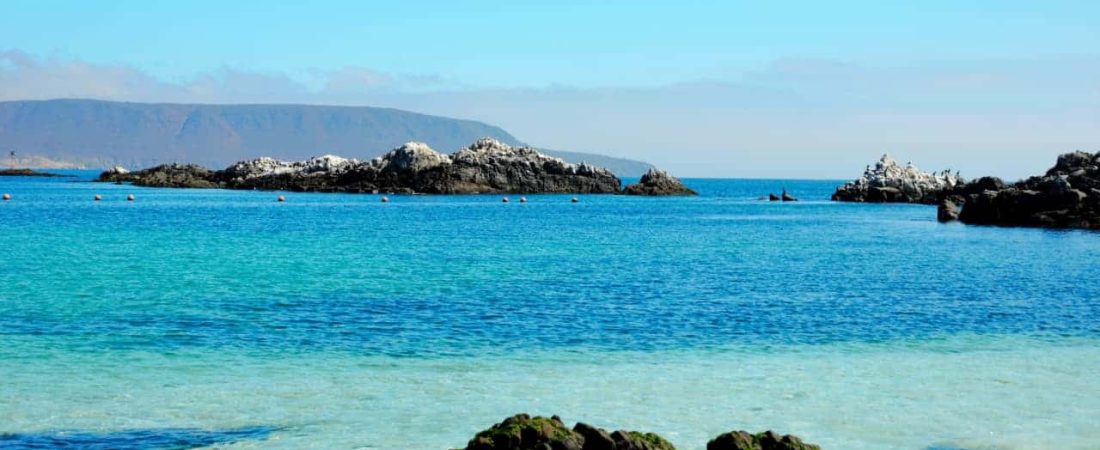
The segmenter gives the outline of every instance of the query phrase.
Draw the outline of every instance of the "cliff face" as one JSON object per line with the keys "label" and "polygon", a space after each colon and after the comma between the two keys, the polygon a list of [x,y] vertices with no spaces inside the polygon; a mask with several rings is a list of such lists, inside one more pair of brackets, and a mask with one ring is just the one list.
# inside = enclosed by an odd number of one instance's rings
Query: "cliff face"
{"label": "cliff face", "polygon": [[874,166],[868,166],[860,178],[838,187],[831,199],[835,201],[879,203],[909,203],[936,204],[950,191],[965,183],[964,179],[947,171],[936,173],[923,172],[911,164],[904,166],[885,154]]}
{"label": "cliff face", "polygon": [[1041,176],[1036,176],[1008,186],[999,179],[989,177],[981,179],[967,185],[951,198],[946,199],[941,209],[949,208],[948,202],[963,205],[957,220],[971,224],[1060,228],[1078,228],[1100,230],[1100,153],[1075,152],[1061,155],[1054,166]]}
{"label": "cliff face", "polygon": [[365,161],[326,155],[303,161],[283,161],[267,157],[236,163],[221,171],[212,171],[193,165],[164,165],[131,173],[103,172],[100,181],[129,181],[137,185],[163,187],[221,187],[233,189],[257,189],[328,192],[363,192],[386,191],[409,193],[453,194],[474,193],[618,193],[622,182],[608,170],[585,164],[572,164],[525,147],[514,147],[490,138],[482,138],[471,145],[450,155],[441,154],[422,143],[407,143],[380,157]]}

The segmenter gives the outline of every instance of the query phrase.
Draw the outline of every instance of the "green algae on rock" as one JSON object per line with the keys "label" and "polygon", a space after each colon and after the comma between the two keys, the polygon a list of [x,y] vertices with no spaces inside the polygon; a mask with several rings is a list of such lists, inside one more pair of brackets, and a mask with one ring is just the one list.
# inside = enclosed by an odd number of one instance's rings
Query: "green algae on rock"
{"label": "green algae on rock", "polygon": [[657,434],[632,431],[616,431],[610,434],[605,430],[579,422],[572,430],[566,427],[558,416],[548,418],[540,416],[532,417],[527,414],[517,414],[477,434],[466,446],[464,450],[675,450],[674,446]]}
{"label": "green algae on rock", "polygon": [[720,435],[706,445],[707,450],[821,450],[819,446],[802,442],[800,438],[790,435],[781,436],[771,430],[762,433],[752,434],[745,431],[735,431]]}

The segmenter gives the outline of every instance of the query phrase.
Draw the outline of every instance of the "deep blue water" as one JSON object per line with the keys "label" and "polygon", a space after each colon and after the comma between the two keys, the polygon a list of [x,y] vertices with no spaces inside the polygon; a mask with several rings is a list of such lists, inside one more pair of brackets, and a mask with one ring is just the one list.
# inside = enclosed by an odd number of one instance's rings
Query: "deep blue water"
{"label": "deep blue water", "polygon": [[[837,181],[687,180],[704,194],[698,198],[640,198],[590,195],[571,205],[565,196],[530,196],[530,204],[502,204],[497,196],[407,196],[383,205],[372,195],[291,194],[286,205],[274,202],[275,193],[146,189],[54,179],[5,179],[0,186],[17,198],[0,206],[7,251],[0,255],[0,333],[83,349],[141,349],[169,351],[194,347],[236,347],[259,351],[334,351],[401,356],[482,354],[550,347],[637,350],[919,339],[959,333],[1094,336],[1100,333],[1100,283],[1094,282],[1100,267],[1100,239],[1095,233],[973,227],[936,224],[934,208],[924,206],[839,204],[825,201]],[[756,199],[784,187],[804,199],[795,205],[761,202]],[[93,191],[108,197],[100,203],[90,201]],[[124,202],[126,193],[137,193],[137,202]]]}
{"label": "deep blue water", "polygon": [[[753,426],[793,425],[835,448],[967,448],[957,435],[912,436],[903,431],[934,422],[915,411],[939,412],[938,429],[1011,431],[1027,408],[986,401],[1006,395],[996,384],[1008,378],[1019,400],[1059,409],[1072,399],[1082,376],[1036,357],[1071,344],[1070,355],[1093,355],[1100,332],[1100,233],[938,224],[929,206],[840,204],[827,199],[839,181],[686,179],[702,195],[694,199],[591,196],[530,195],[528,204],[502,203],[499,196],[396,196],[386,205],[373,195],[155,189],[88,182],[89,171],[73,179],[0,178],[0,190],[14,197],[0,204],[0,376],[1,432],[18,445],[69,437],[140,447],[139,439],[194,439],[197,445],[281,436],[289,449],[306,442],[332,448],[372,441],[368,448],[446,448],[518,407],[554,407],[553,412],[594,411],[609,417],[634,410],[610,406],[623,389],[652,389],[653,407],[629,415],[665,432],[729,419],[700,402],[745,390],[737,371],[773,366],[796,375],[804,363],[818,366],[821,398],[786,392],[808,382],[798,378],[752,381],[764,396],[769,388],[807,402],[755,410]],[[938,366],[937,393],[967,382],[974,401],[960,405],[933,398],[891,406],[914,412],[909,422],[880,425],[875,411],[834,424],[836,397],[871,403],[904,386],[880,387],[916,373],[896,368]],[[531,405],[514,396],[474,402],[470,397],[537,373],[550,378],[573,358],[608,370],[575,376],[590,386],[617,379],[582,402],[549,390]],[[343,377],[384,392],[404,393],[383,404],[375,392],[341,408],[355,410],[340,422],[289,434],[349,397],[347,382],[316,388],[323,377]],[[426,408],[470,408],[475,402],[485,409],[458,416],[419,443],[386,423],[417,423]],[[1024,343],[976,368],[946,356],[928,356],[927,346],[947,341],[944,352],[967,354]],[[1067,435],[1080,447],[1094,436],[1077,422],[1038,430],[1034,436]],[[1046,413],[1051,417],[1100,424],[1100,410],[1086,403],[1072,414]],[[613,377],[636,359],[662,369],[620,380]],[[771,204],[758,198],[785,188],[803,201]],[[678,371],[702,384],[695,391],[659,374]],[[683,448],[698,448],[700,436],[720,429],[685,430]],[[422,383],[464,386],[421,397]],[[708,366],[727,364],[731,349],[745,361],[719,374]],[[1067,389],[1041,388],[1031,375],[1051,370],[1040,378]],[[501,371],[490,361],[511,361],[522,374]],[[881,386],[839,393],[835,383]],[[838,348],[884,353],[869,361]],[[265,429],[258,438],[218,430]],[[860,378],[832,369],[837,364],[864,371]],[[187,386],[197,391],[161,398]]]}

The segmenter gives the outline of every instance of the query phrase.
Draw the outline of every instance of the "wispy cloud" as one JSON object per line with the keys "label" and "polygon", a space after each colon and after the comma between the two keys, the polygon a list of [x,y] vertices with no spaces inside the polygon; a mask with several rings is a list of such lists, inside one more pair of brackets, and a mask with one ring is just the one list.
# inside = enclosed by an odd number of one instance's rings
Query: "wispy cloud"
{"label": "wispy cloud", "polygon": [[223,68],[180,81],[159,79],[128,65],[97,64],[54,56],[38,57],[16,50],[0,51],[0,100],[76,97],[131,101],[229,103],[311,103],[384,106],[480,120],[499,125],[528,142],[550,148],[589,151],[645,159],[686,175],[847,177],[882,152],[891,152],[930,168],[954,167],[970,174],[993,173],[1011,177],[1041,171],[1058,152],[1100,147],[1100,57],[1067,57],[1038,60],[942,61],[899,67],[875,67],[845,61],[789,58],[734,79],[704,80],[646,88],[581,88],[562,86],[516,89],[473,88],[437,75],[387,74],[363,66],[311,72],[312,80],[301,80],[289,75]]}

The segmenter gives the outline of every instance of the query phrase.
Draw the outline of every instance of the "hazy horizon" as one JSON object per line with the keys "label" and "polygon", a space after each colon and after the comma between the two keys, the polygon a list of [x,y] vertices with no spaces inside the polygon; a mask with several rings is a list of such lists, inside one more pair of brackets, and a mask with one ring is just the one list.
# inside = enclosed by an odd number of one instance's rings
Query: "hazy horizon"
{"label": "hazy horizon", "polygon": [[107,6],[68,2],[11,4],[0,25],[0,100],[79,98],[157,103],[296,104],[384,107],[484,122],[500,127],[533,146],[643,160],[685,177],[853,179],[885,152],[928,170],[954,169],[971,178],[984,175],[1019,178],[1045,171],[1061,152],[1100,149],[1100,29],[1094,25],[1100,6],[1087,2],[933,2],[914,6],[860,2],[763,5],[747,2],[694,2],[678,5],[638,2],[470,3],[420,2],[398,5],[359,5],[348,1],[309,6],[198,2],[183,6],[120,2]]}

